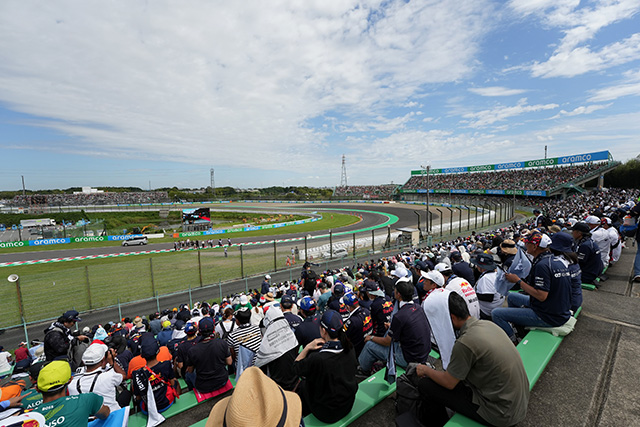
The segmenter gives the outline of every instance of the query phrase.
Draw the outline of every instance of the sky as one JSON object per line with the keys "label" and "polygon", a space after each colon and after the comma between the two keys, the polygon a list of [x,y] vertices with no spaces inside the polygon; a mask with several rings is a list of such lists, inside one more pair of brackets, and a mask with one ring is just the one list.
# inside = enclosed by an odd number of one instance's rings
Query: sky
{"label": "sky", "polygon": [[422,165],[438,168],[499,163],[543,158],[546,145],[549,157],[608,150],[621,162],[640,154],[640,0],[522,0],[394,1],[390,0],[204,1],[67,1],[3,0],[0,4],[0,190],[21,189],[21,175],[31,190],[86,186],[201,187],[210,185],[210,169],[215,169],[215,185],[245,188],[279,185],[339,186],[344,154],[349,185],[404,183]]}

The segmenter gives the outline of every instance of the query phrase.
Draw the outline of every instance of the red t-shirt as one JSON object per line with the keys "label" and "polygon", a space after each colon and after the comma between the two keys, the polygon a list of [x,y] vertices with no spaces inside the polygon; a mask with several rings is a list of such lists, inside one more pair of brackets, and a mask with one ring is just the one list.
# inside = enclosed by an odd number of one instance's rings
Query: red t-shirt
{"label": "red t-shirt", "polygon": [[29,357],[29,353],[27,348],[25,347],[20,347],[15,350],[15,356],[16,362],[18,362],[28,358]]}

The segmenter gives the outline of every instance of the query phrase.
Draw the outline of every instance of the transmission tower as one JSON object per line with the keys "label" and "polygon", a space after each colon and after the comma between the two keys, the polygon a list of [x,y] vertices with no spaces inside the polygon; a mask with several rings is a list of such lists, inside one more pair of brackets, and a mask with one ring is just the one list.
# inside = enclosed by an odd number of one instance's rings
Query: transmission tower
{"label": "transmission tower", "polygon": [[346,160],[345,155],[342,155],[342,165],[341,178],[340,187],[347,187],[347,179],[346,164]]}
{"label": "transmission tower", "polygon": [[215,198],[216,191],[215,190],[215,173],[213,168],[211,168],[210,171],[210,176],[211,186],[214,197]]}

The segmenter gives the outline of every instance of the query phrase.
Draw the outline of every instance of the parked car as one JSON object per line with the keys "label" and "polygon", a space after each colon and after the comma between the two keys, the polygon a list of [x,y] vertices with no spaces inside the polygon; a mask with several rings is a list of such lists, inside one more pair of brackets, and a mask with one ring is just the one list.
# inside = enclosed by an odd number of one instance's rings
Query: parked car
{"label": "parked car", "polygon": [[[338,248],[340,249],[335,249],[333,252],[333,258],[343,258],[349,255],[348,250],[344,248]],[[331,258],[331,256],[330,252],[325,252],[322,254],[323,258],[327,259]]]}
{"label": "parked car", "polygon": [[134,236],[122,242],[122,246],[139,245],[145,245],[149,242],[146,236]]}

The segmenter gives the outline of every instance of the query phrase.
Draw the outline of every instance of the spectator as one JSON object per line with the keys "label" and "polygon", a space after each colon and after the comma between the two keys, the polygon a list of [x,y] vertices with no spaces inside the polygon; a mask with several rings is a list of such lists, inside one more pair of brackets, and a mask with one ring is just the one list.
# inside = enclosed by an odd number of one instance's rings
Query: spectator
{"label": "spectator", "polygon": [[173,332],[172,325],[170,320],[165,320],[162,324],[162,330],[158,333],[157,334],[157,339],[160,345],[164,346],[168,344],[168,343],[172,338]]}
{"label": "spectator", "polygon": [[292,311],[294,304],[294,298],[288,294],[285,294],[281,299],[280,303],[284,317],[288,322],[290,327],[294,333],[297,328],[303,321],[301,317],[293,313]]}
{"label": "spectator", "polygon": [[[640,282],[640,227],[638,227],[636,231],[635,238],[637,242],[636,246],[637,250],[633,268],[633,275],[632,282]],[[635,205],[630,212],[631,216],[636,218],[640,217],[640,197]]]}
{"label": "spectator", "polygon": [[261,285],[261,293],[262,295],[266,295],[269,291],[270,285],[271,287],[270,282],[271,276],[267,274],[267,275],[264,276],[264,279]]}
{"label": "spectator", "polygon": [[366,337],[370,335],[372,330],[372,323],[370,311],[364,307],[360,307],[359,300],[356,295],[352,293],[348,293],[343,297],[344,303],[349,312],[347,319],[344,323],[344,327],[346,334],[353,346],[357,357],[359,357],[364,346]]}
{"label": "spectator", "polygon": [[576,252],[581,270],[581,274],[583,283],[591,284],[595,284],[596,280],[603,270],[603,266],[598,247],[590,237],[590,228],[585,222],[578,222],[571,228],[574,241],[574,252]]}
{"label": "spectator", "polygon": [[414,287],[410,281],[400,281],[396,283],[395,298],[399,303],[399,309],[393,317],[387,335],[383,337],[370,335],[365,339],[366,343],[359,357],[360,368],[363,374],[367,375],[376,361],[388,361],[390,350],[394,352],[396,365],[405,368],[408,363],[421,363],[426,362],[431,348],[431,337],[430,328],[423,308],[413,302]]}
{"label": "spectator", "polygon": [[449,311],[454,329],[460,332],[452,350],[451,359],[446,371],[438,371],[426,365],[417,365],[417,373],[420,379],[418,386],[422,403],[420,421],[429,426],[444,426],[448,421],[446,407],[482,424],[504,426],[517,424],[525,418],[529,396],[529,382],[518,351],[496,325],[490,322],[473,318],[469,314],[466,303],[456,292],[450,292],[449,297]]}
{"label": "spectator", "polygon": [[162,329],[162,322],[159,318],[159,314],[158,313],[154,313],[150,315],[149,316],[149,331],[153,333],[153,334],[157,336],[158,334]]}
{"label": "spectator", "polygon": [[[133,378],[133,372],[145,366],[147,362],[143,355],[141,354],[142,350],[142,345],[141,341],[138,345],[139,353],[138,355],[132,358],[129,362],[127,373],[129,378]],[[159,349],[156,358],[158,362],[172,361],[173,357],[167,346],[159,346]],[[140,338],[140,340],[142,336],[147,336],[148,333],[143,333]]]}
{"label": "spectator", "polygon": [[444,288],[457,293],[466,300],[470,315],[480,320],[480,307],[478,298],[472,285],[468,281],[461,277],[459,277],[443,263],[436,264],[436,271],[440,272],[444,279]]}
{"label": "spectator", "polygon": [[160,361],[156,358],[161,348],[151,332],[147,332],[142,334],[140,341],[141,355],[147,363],[144,366],[134,371],[132,375],[132,394],[136,403],[140,405],[141,410],[147,414],[148,402],[147,392],[149,386],[151,387],[156,406],[158,412],[163,412],[168,409],[179,395],[180,389],[178,382],[175,379],[174,372],[170,360]]}
{"label": "spectator", "polygon": [[[451,253],[451,258],[452,262],[451,269],[455,275],[464,279],[472,286],[475,285],[475,278],[473,270],[468,262],[464,261],[460,252],[456,251]],[[514,246],[515,249],[515,243]]]}
{"label": "spectator", "polygon": [[480,309],[480,315],[481,319],[490,320],[492,311],[502,305],[504,301],[504,296],[497,292],[495,285],[497,275],[495,271],[497,267],[492,256],[487,254],[482,253],[477,255],[473,260],[473,262],[480,273],[480,276],[476,284],[476,293],[479,301]]}
{"label": "spectator", "polygon": [[612,242],[611,240],[611,236],[606,229],[602,226],[600,218],[591,214],[584,220],[590,229],[592,239],[598,247],[603,267],[603,270],[609,263],[610,251]]}
{"label": "spectator", "polygon": [[323,281],[318,284],[318,290],[320,295],[317,299],[317,307],[319,313],[323,313],[327,309],[327,305],[332,295],[331,291],[328,289],[327,284]]}
{"label": "spectator", "polygon": [[245,370],[240,378],[232,395],[221,400],[214,405],[207,421],[207,427],[230,427],[263,426],[297,427],[301,425],[302,415],[302,405],[298,395],[288,391],[284,391],[274,382],[263,374],[261,370],[255,367],[250,367]]}
{"label": "spectator", "polygon": [[509,293],[507,300],[509,308],[495,308],[492,312],[492,318],[495,323],[502,328],[512,341],[517,341],[513,329],[509,323],[519,326],[557,327],[566,323],[570,319],[571,297],[571,276],[567,267],[563,262],[555,257],[548,248],[552,244],[552,240],[545,234],[533,232],[525,240],[527,253],[533,256],[531,271],[526,281],[512,273],[505,273],[505,279],[512,283],[517,283],[528,295],[517,293]]}
{"label": "spectator", "polygon": [[81,335],[74,337],[71,333],[70,328],[74,326],[77,322],[80,322],[79,313],[73,309],[66,312],[54,322],[44,331],[44,353],[47,361],[60,360],[68,360],[73,364],[73,360],[69,360],[70,347],[76,344],[80,340],[86,340],[87,336]]}
{"label": "spectator", "polygon": [[11,354],[11,353],[5,351],[3,346],[0,346],[0,375],[7,375],[10,373],[11,369],[11,365],[13,361]]}
{"label": "spectator", "polygon": [[383,337],[386,333],[393,309],[393,304],[390,298],[386,296],[384,291],[380,289],[377,283],[371,280],[366,280],[364,286],[367,294],[371,302],[370,309],[373,325],[372,332],[373,336],[379,337]]}
{"label": "spectator", "polygon": [[293,371],[299,376],[304,377],[297,390],[302,402],[302,417],[311,413],[319,420],[325,423],[334,423],[348,414],[352,408],[358,388],[358,384],[355,377],[357,364],[354,350],[343,329],[343,323],[340,314],[332,310],[327,310],[320,321],[322,338],[316,339],[306,345],[294,362]]}
{"label": "spectator", "polygon": [[299,344],[293,332],[279,307],[275,306],[271,306],[266,310],[264,321],[265,332],[259,348],[256,355],[255,366],[260,368],[283,389],[293,391],[296,387],[298,383],[298,378],[292,370],[292,366],[298,354],[298,350]]}
{"label": "spectator", "polygon": [[214,320],[207,316],[200,321],[198,327],[201,340],[191,347],[188,351],[188,355],[185,362],[187,372],[196,374],[194,392],[198,402],[217,396],[233,388],[228,376],[227,366],[232,364],[232,357],[226,342],[214,335]]}
{"label": "spectator", "polygon": [[296,328],[295,335],[298,341],[303,348],[313,341],[321,337],[320,330],[320,323],[321,315],[317,311],[317,306],[315,301],[310,296],[306,296],[301,299],[299,303],[303,320],[301,324]]}
{"label": "spectator", "polygon": [[260,326],[250,324],[251,316],[251,312],[247,307],[243,307],[235,313],[236,323],[236,327],[228,336],[228,346],[231,348],[233,360],[237,362],[237,358],[239,353],[239,346],[242,345],[250,350],[255,354],[259,349],[262,338]]}
{"label": "spectator", "polygon": [[332,294],[327,303],[327,308],[336,311],[345,319],[348,315],[348,311],[346,307],[342,301],[342,297],[344,296],[344,284],[339,283],[333,286]]}
{"label": "spectator", "polygon": [[236,323],[233,317],[234,311],[232,307],[226,307],[223,312],[223,316],[221,321],[217,323],[215,327],[215,331],[219,337],[226,341],[230,332],[234,330]]}
{"label": "spectator", "polygon": [[548,246],[552,253],[556,256],[562,257],[567,264],[571,279],[571,310],[574,314],[581,306],[583,300],[581,282],[581,270],[578,261],[577,254],[572,250],[573,239],[567,232],[559,232],[552,235],[551,238],[552,243]]}
{"label": "spectator", "polygon": [[[78,395],[84,393],[95,393],[103,398],[103,404],[107,406],[113,412],[122,409],[116,395],[116,388],[122,384],[126,376],[126,374],[120,366],[114,362],[115,350],[109,348],[104,344],[95,342],[87,348],[82,357],[82,361],[85,366],[79,369],[75,376],[72,379],[68,389],[70,395]],[[131,396],[127,393],[122,402],[126,406],[128,406]]]}
{"label": "spectator", "polygon": [[189,390],[193,390],[195,386],[195,381],[196,375],[192,372],[187,372],[187,367],[185,363],[188,359],[188,351],[198,342],[197,337],[198,326],[195,323],[190,321],[185,327],[186,339],[178,344],[175,354],[175,365],[174,367],[176,372],[180,372],[181,377],[184,378]]}
{"label": "spectator", "polygon": [[69,363],[64,360],[55,360],[43,366],[38,375],[37,388],[42,394],[42,403],[34,408],[34,412],[42,414],[50,426],[54,420],[61,420],[55,427],[70,427],[86,425],[89,417],[94,416],[99,419],[106,419],[110,413],[109,407],[103,404],[103,398],[95,393],[86,393],[79,395],[67,396],[67,386],[71,378],[71,371]]}

